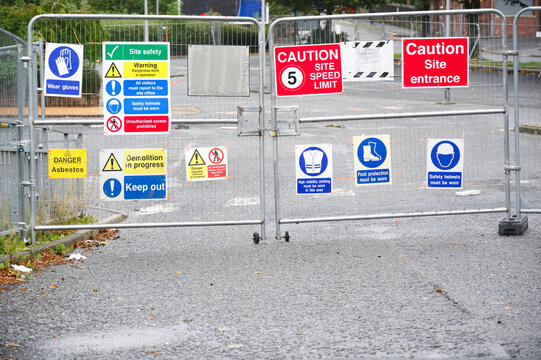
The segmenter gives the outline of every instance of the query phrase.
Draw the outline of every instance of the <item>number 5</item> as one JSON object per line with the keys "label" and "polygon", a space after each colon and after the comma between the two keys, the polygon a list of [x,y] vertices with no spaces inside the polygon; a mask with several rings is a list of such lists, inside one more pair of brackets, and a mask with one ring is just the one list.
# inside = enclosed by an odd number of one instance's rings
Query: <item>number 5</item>
{"label": "number 5", "polygon": [[297,77],[295,75],[295,71],[290,71],[288,74],[288,82],[290,85],[294,85],[297,81]]}

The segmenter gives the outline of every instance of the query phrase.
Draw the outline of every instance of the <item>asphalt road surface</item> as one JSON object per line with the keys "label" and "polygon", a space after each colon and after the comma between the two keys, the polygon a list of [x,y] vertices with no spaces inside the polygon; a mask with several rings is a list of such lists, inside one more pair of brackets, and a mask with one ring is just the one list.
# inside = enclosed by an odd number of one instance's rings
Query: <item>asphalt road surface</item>
{"label": "asphalt road surface", "polygon": [[464,217],[407,219],[297,226],[289,243],[274,240],[253,244],[246,228],[160,229],[122,230],[120,238],[106,246],[84,254],[89,258],[79,263],[53,267],[26,283],[0,292],[0,353],[3,358],[22,359],[148,359],[243,358],[247,359],[306,358],[434,358],[537,359],[541,356],[540,265],[541,248],[539,218],[533,218],[531,228],[521,237],[503,237],[496,235],[496,224],[502,216],[482,215],[467,222]]}

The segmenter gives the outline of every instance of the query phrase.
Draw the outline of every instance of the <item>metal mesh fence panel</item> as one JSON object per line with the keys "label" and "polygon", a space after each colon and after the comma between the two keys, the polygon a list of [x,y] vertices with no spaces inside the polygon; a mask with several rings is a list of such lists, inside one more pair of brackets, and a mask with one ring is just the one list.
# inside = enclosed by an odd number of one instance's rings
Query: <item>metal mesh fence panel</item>
{"label": "metal mesh fence panel", "polygon": [[521,206],[524,212],[530,212],[541,213],[541,165],[540,160],[541,146],[541,28],[537,25],[524,24],[522,20],[529,21],[536,19],[541,11],[540,7],[525,8],[518,18],[514,34],[516,38],[516,46],[514,50],[518,50],[518,54],[513,60],[518,62],[514,81],[516,82],[515,87],[518,91],[517,103],[519,116],[518,123],[520,134],[520,147],[519,152],[521,169],[520,174]]}
{"label": "metal mesh fence panel", "polygon": [[[44,18],[36,20],[33,26],[34,31],[43,35],[44,42],[84,44],[83,95],[81,99],[58,98],[45,96],[45,117],[41,123],[51,125],[54,130],[65,131],[68,127],[71,133],[82,134],[79,146],[87,150],[87,176],[80,191],[84,211],[91,214],[105,210],[130,214],[127,225],[146,224],[150,226],[187,226],[195,223],[207,225],[226,223],[261,224],[263,215],[259,215],[261,176],[260,155],[261,143],[259,119],[261,73],[259,54],[260,41],[263,37],[256,22],[240,18],[204,18],[164,16],[148,18],[148,26],[145,25],[144,17],[96,16],[91,19],[69,18]],[[149,42],[168,42],[170,51],[169,67],[170,73],[171,131],[163,134],[137,133],[126,135],[105,135],[103,110],[106,84],[102,83],[104,71],[102,48],[104,42],[144,42],[146,37]],[[100,176],[105,176],[100,161],[100,152],[131,149],[165,149],[167,194],[166,199],[152,200],[110,201],[104,196]],[[188,96],[188,48],[195,45],[246,47],[249,53],[249,87],[247,96]],[[218,147],[227,153],[227,178],[213,181],[194,181],[187,176],[186,149]],[[239,108],[244,109],[257,109],[243,115],[249,118],[256,136],[238,136]],[[71,194],[61,180],[49,179],[50,187]],[[40,222],[37,227],[50,223]]]}
{"label": "metal mesh fence panel", "polygon": [[25,76],[21,72],[21,64],[18,59],[25,54],[24,42],[12,34],[0,29],[0,170],[1,174],[0,189],[0,233],[14,230],[19,227],[18,223],[26,219],[21,217],[24,210],[24,205],[21,198],[23,197],[21,183],[24,172],[24,153],[19,152],[23,136],[23,127],[24,95]]}
{"label": "metal mesh fence panel", "polygon": [[[275,97],[276,116],[278,133],[291,128],[292,118],[299,117],[300,136],[280,136],[276,139],[279,184],[278,217],[282,224],[322,219],[343,220],[353,217],[389,217],[400,214],[459,213],[484,209],[495,212],[506,211],[506,179],[504,174],[506,130],[504,80],[502,74],[502,37],[490,34],[490,27],[469,21],[464,15],[451,15],[448,27],[445,22],[445,16],[423,15],[403,16],[398,20],[390,15],[358,18],[328,17],[315,21],[311,18],[286,20],[274,24],[271,45],[276,46],[333,43],[352,41],[378,42],[393,40],[394,66],[394,79],[386,81],[344,82],[342,94]],[[470,56],[469,87],[449,89],[435,88],[402,89],[402,40],[409,38],[440,38],[446,35],[469,38]],[[332,144],[334,190],[330,195],[296,195],[295,167],[295,145]],[[392,164],[391,185],[355,186],[354,155],[353,137],[362,135],[369,136],[389,135]],[[459,189],[427,189],[427,139],[464,139],[463,187]],[[490,68],[485,67],[489,60],[485,56],[492,58]],[[493,65],[498,58],[500,69]],[[485,55],[484,49],[490,49],[489,55]],[[272,73],[270,81],[275,81]],[[491,112],[483,116],[485,110]]]}

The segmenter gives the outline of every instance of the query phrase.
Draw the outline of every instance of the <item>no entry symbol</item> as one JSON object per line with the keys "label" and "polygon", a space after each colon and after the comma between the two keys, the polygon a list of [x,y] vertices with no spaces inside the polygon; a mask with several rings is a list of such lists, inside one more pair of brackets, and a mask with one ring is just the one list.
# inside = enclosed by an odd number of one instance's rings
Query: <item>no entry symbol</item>
{"label": "no entry symbol", "polygon": [[117,132],[121,129],[122,125],[122,122],[120,118],[116,116],[112,116],[107,120],[106,125],[107,129],[111,132]]}
{"label": "no entry symbol", "polygon": [[224,158],[224,154],[222,150],[218,148],[213,148],[209,153],[209,160],[214,164],[218,164],[222,162]]}

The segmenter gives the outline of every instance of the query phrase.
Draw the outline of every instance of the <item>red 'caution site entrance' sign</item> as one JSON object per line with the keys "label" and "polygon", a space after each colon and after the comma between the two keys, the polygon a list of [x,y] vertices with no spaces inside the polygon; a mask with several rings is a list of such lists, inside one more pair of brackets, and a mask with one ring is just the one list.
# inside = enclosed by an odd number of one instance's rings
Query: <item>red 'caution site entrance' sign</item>
{"label": "red 'caution site entrance' sign", "polygon": [[402,43],[403,69],[403,88],[451,87],[469,87],[469,53],[468,38],[412,38],[408,39],[404,38]]}
{"label": "red 'caution site entrance' sign", "polygon": [[342,93],[342,87],[341,51],[340,44],[321,44],[323,45],[293,46],[276,47],[274,50],[275,74],[276,96],[290,96],[323,94]]}

